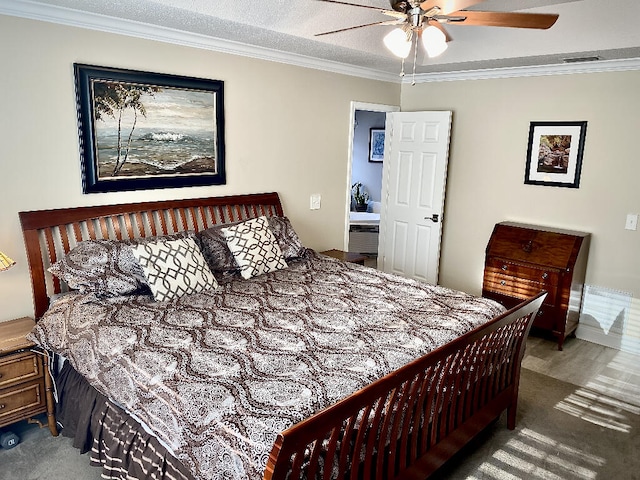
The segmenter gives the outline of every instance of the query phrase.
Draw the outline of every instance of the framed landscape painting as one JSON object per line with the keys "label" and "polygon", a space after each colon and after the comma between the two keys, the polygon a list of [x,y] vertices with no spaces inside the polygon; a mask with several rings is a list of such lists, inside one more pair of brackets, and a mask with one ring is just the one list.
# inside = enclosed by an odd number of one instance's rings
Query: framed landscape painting
{"label": "framed landscape painting", "polygon": [[525,175],[525,184],[579,188],[587,121],[579,121],[577,122],[531,122],[530,126]]}
{"label": "framed landscape painting", "polygon": [[83,193],[90,193],[222,184],[226,183],[224,157],[224,94],[222,81],[75,64],[83,186]]}

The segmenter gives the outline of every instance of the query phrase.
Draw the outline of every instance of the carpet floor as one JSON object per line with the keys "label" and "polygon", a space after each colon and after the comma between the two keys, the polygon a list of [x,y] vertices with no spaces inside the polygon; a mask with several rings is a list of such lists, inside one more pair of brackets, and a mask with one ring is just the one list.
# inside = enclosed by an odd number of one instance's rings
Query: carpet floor
{"label": "carpet floor", "polygon": [[[613,395],[553,378],[524,368],[522,372],[516,430],[507,430],[505,413],[436,475],[437,480],[455,479],[484,480],[536,479],[569,480],[640,480],[640,400],[620,400]],[[100,478],[100,469],[89,466],[87,455],[81,455],[71,445],[71,440],[62,436],[52,438],[47,430],[21,422],[11,427],[21,438],[21,444],[9,450],[0,449],[0,480],[91,480]]]}

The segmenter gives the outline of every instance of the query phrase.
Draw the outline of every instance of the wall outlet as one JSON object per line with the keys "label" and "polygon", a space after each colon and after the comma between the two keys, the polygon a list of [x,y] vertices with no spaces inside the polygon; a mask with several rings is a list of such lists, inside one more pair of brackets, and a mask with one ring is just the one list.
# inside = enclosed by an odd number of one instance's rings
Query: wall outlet
{"label": "wall outlet", "polygon": [[626,231],[627,230],[633,230],[633,231],[637,230],[638,220],[638,214],[627,214],[625,226]]}
{"label": "wall outlet", "polygon": [[310,198],[310,209],[312,210],[316,210],[321,208],[321,195],[319,194],[312,194]]}

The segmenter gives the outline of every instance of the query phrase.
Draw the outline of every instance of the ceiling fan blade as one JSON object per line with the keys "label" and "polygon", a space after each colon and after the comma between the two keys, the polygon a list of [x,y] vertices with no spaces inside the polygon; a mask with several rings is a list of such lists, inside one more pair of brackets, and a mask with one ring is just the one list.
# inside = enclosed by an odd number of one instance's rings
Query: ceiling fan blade
{"label": "ceiling fan blade", "polygon": [[435,20],[429,20],[428,23],[431,26],[433,26],[437,28],[441,31],[442,31],[445,36],[446,40],[446,42],[448,42],[452,41],[452,38],[444,27],[441,23]]}
{"label": "ceiling fan blade", "polygon": [[404,19],[406,18],[406,13],[398,12],[394,10],[385,9],[368,5],[364,5],[345,2],[337,0],[318,0],[320,1],[330,3],[345,5],[358,7],[372,9],[386,15]]}
{"label": "ceiling fan blade", "polygon": [[541,29],[548,29],[555,23],[559,16],[556,14],[547,14],[525,13],[503,12],[469,11],[457,11],[445,16],[436,16],[437,20],[445,19],[447,24],[456,25],[487,26],[522,28]]}
{"label": "ceiling fan blade", "polygon": [[332,34],[347,31],[361,28],[366,27],[380,25],[395,25],[404,23],[404,20],[389,20],[385,21],[377,22],[344,28],[336,30],[319,33],[313,36],[320,36]]}
{"label": "ceiling fan blade", "polygon": [[445,15],[451,12],[462,10],[474,5],[481,3],[486,0],[427,0],[420,3],[420,8],[425,11],[429,11],[432,7],[440,7],[440,14]]}

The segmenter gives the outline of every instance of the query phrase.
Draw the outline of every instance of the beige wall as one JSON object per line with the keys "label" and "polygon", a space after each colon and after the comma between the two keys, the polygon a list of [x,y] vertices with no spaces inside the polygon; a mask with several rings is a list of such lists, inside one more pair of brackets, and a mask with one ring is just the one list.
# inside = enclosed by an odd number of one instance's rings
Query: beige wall
{"label": "beige wall", "polygon": [[[0,321],[32,314],[32,301],[25,254],[17,213],[23,210],[268,191],[279,191],[285,210],[305,243],[314,249],[342,248],[347,184],[348,141],[351,101],[399,105],[400,85],[374,81],[230,55],[4,16],[0,16],[0,106],[0,166],[2,170],[0,249],[18,261],[17,267],[0,274]],[[73,62],[224,80],[225,84],[226,146],[227,185],[221,186],[83,195],[81,189],[73,66]],[[309,197],[313,192],[322,194],[322,209],[309,211]]]}
{"label": "beige wall", "polygon": [[[639,130],[640,72],[611,73],[417,84],[413,88],[184,47],[10,17],[0,16],[0,106],[0,164],[5,182],[0,193],[0,248],[19,262],[15,268],[0,274],[0,321],[32,313],[27,267],[17,214],[21,210],[278,190],[282,196],[284,207],[305,243],[312,248],[341,248],[343,239],[350,108],[350,101],[402,105],[403,110],[453,110],[453,125],[440,278],[443,285],[478,294],[481,288],[484,249],[494,223],[507,219],[588,231],[593,234],[587,282],[614,296],[617,289],[640,298],[640,233],[623,230],[626,213],[640,213],[640,164],[637,160],[635,146]],[[72,66],[74,62],[225,80],[227,185],[223,186],[82,195]],[[558,188],[524,185],[523,181],[529,121],[588,120],[588,128],[580,189]],[[635,322],[635,336],[640,343],[640,317],[638,300],[629,300],[635,313],[625,313],[628,324]],[[322,193],[322,210],[309,211],[309,194]]]}
{"label": "beige wall", "polygon": [[[640,298],[640,231],[624,230],[626,213],[640,213],[640,164],[637,147],[640,130],[640,71],[625,72],[429,83],[403,87],[401,105],[403,111],[422,110],[453,110],[453,120],[442,250],[440,282],[444,285],[477,294],[481,291],[484,250],[495,222],[510,220],[592,232],[592,239],[587,274],[587,284],[604,288],[605,297],[597,302],[603,312],[593,319],[594,328],[607,328],[610,320],[603,317],[619,314],[626,307],[626,334],[634,336],[640,346],[640,322],[632,326],[631,315],[624,303],[633,302],[628,296],[611,290],[619,290]],[[580,189],[527,185],[523,184],[529,125],[530,121],[588,121]],[[640,307],[635,299],[635,310]]]}

